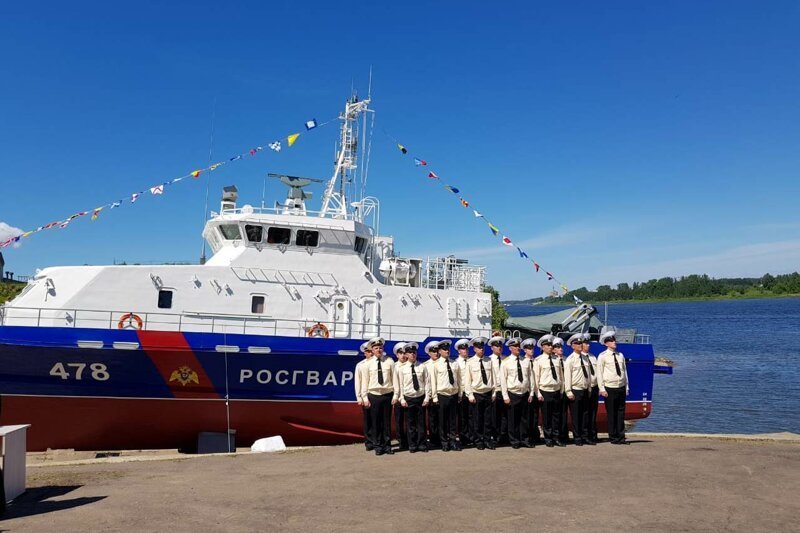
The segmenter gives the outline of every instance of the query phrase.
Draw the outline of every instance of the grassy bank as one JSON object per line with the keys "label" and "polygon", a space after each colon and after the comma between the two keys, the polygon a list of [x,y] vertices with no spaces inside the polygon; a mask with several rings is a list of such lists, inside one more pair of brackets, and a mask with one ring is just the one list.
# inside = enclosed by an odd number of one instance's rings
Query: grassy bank
{"label": "grassy bank", "polygon": [[10,300],[17,296],[25,286],[25,283],[15,282],[0,282],[0,304],[2,304],[9,300]]}

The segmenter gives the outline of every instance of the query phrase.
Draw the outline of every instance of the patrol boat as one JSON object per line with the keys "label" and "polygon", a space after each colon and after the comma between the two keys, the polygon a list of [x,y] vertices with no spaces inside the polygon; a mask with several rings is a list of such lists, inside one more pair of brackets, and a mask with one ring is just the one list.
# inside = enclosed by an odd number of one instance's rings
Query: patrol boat
{"label": "patrol boat", "polygon": [[[104,449],[192,448],[200,432],[235,432],[237,446],[248,446],[261,437],[279,435],[290,445],[336,444],[360,441],[362,417],[354,396],[354,367],[361,358],[359,348],[364,340],[378,335],[387,339],[387,352],[398,342],[491,335],[492,301],[484,290],[486,269],[452,257],[422,259],[395,255],[393,238],[379,233],[379,200],[365,194],[366,171],[358,168],[357,135],[366,131],[370,100],[351,97],[342,112],[334,171],[326,186],[319,211],[307,209],[312,179],[281,175],[289,190],[285,201],[273,208],[239,205],[237,188],[225,187],[219,212],[211,214],[202,233],[214,255],[202,265],[130,265],[51,267],[38,272],[17,298],[0,308],[0,388],[3,424],[30,423],[28,449],[67,448],[95,450]],[[651,345],[634,343],[620,347],[628,358],[631,387],[627,418],[642,418],[650,413],[654,356]]]}

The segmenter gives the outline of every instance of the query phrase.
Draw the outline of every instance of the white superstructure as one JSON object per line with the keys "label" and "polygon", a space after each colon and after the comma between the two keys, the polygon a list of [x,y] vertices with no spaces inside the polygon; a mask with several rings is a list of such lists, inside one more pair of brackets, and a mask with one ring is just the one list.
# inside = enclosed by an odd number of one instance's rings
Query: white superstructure
{"label": "white superstructure", "polygon": [[[356,177],[357,159],[358,118],[368,111],[369,99],[361,101],[354,97],[346,103],[334,174],[326,188],[320,211],[307,210],[306,201],[311,196],[302,188],[314,181],[290,176],[279,177],[290,189],[284,204],[273,209],[239,205],[236,187],[226,187],[219,213],[213,213],[202,232],[214,254],[204,265],[137,265],[50,267],[37,273],[23,292],[1,310],[3,324],[9,325],[144,329],[148,330],[218,332],[305,337],[326,334],[333,338],[367,338],[378,335],[391,339],[418,340],[433,336],[489,335],[491,328],[491,298],[483,289],[485,270],[454,258],[417,259],[395,257],[392,237],[378,235],[379,201],[364,195],[365,170]],[[348,189],[357,200],[348,203]]]}

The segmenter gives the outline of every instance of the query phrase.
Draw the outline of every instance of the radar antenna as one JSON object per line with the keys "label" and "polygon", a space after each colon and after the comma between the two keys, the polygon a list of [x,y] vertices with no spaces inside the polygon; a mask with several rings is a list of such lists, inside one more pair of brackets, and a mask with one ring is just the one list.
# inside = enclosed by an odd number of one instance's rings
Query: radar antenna
{"label": "radar antenna", "polygon": [[289,187],[289,190],[281,214],[306,215],[306,211],[305,200],[313,198],[313,193],[302,189],[312,183],[323,183],[324,180],[312,178],[284,175],[282,174],[268,173],[268,177],[277,179]]}

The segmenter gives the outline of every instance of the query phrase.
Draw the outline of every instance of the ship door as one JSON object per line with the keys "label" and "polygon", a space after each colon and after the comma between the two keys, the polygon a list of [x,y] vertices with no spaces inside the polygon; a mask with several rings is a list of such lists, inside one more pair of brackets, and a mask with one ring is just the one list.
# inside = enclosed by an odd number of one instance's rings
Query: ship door
{"label": "ship door", "polygon": [[346,338],[350,336],[350,301],[345,297],[338,296],[332,299],[332,306],[330,316],[332,322],[330,326],[331,336],[335,338]]}
{"label": "ship door", "polygon": [[360,326],[361,330],[361,337],[366,339],[378,336],[380,333],[380,316],[379,303],[375,297],[368,296],[362,298]]}

